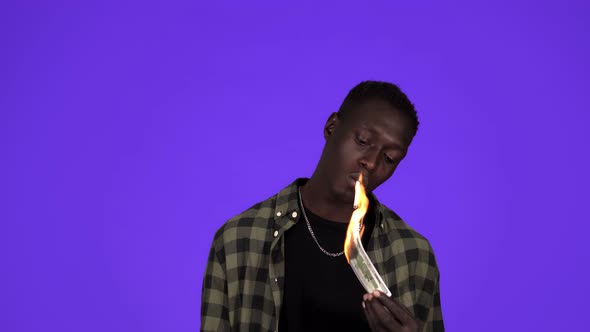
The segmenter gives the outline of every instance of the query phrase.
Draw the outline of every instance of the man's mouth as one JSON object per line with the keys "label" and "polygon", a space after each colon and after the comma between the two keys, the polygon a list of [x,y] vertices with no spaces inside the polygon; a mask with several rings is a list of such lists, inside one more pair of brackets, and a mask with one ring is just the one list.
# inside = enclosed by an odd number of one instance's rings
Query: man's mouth
{"label": "man's mouth", "polygon": [[[349,178],[353,180],[352,181],[353,186],[358,179],[360,175],[360,172],[356,172],[351,174],[350,174]],[[367,174],[363,174],[363,184],[367,189],[369,181],[368,176],[365,175]]]}

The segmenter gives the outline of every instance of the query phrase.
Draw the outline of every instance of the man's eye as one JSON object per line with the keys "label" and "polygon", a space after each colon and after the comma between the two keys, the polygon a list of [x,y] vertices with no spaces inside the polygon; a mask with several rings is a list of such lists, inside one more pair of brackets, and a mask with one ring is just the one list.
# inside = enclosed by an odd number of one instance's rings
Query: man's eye
{"label": "man's eye", "polygon": [[386,162],[390,164],[394,164],[395,162],[395,160],[391,157],[389,155],[385,155],[384,159],[385,159]]}
{"label": "man's eye", "polygon": [[364,146],[368,144],[368,141],[365,139],[360,137],[356,139],[358,140],[357,141],[359,144]]}

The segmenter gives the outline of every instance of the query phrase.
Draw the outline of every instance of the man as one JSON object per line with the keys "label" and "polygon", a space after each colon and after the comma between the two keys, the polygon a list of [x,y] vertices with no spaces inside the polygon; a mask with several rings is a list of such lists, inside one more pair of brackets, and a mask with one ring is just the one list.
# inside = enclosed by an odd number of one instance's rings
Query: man
{"label": "man", "polygon": [[[347,96],[338,112],[330,115],[324,127],[325,146],[317,166],[310,179],[299,179],[272,197],[259,203],[225,223],[215,234],[203,284],[201,316],[201,331],[443,331],[439,289],[439,273],[431,246],[426,239],[407,225],[392,211],[380,203],[371,192],[390,178],[406,154],[418,127],[418,119],[413,105],[397,86],[386,82],[366,81],[353,88]],[[348,222],[353,211],[354,184],[362,172],[369,199],[369,210],[364,220],[363,246],[392,293],[392,298],[378,292],[366,294],[343,255],[343,246]]]}

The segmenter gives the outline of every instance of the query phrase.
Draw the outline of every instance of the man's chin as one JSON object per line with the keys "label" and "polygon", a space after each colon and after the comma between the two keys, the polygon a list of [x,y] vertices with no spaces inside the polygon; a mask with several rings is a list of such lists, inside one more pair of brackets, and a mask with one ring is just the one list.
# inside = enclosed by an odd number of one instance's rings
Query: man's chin
{"label": "man's chin", "polygon": [[353,204],[354,200],[355,191],[354,190],[354,185],[350,186],[345,186],[344,188],[340,188],[340,190],[335,191],[336,195],[335,195],[338,200],[346,204]]}

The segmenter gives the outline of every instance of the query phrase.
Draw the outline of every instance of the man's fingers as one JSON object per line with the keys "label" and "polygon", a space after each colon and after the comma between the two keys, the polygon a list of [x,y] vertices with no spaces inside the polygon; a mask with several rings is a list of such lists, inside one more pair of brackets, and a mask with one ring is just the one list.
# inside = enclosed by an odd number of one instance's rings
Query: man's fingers
{"label": "man's fingers", "polygon": [[373,299],[366,302],[367,306],[372,313],[375,319],[377,327],[388,331],[401,329],[402,325],[400,323],[384,305],[379,301],[373,297]]}
{"label": "man's fingers", "polygon": [[365,316],[368,322],[370,327],[373,332],[377,332],[378,331],[375,325],[376,325],[376,321],[375,316],[372,310],[373,309],[369,307],[369,305],[368,301],[363,301],[363,305]]}
{"label": "man's fingers", "polygon": [[375,299],[384,306],[401,322],[405,325],[407,323],[413,320],[410,310],[405,307],[386,295],[382,293],[375,293],[373,297]]}

